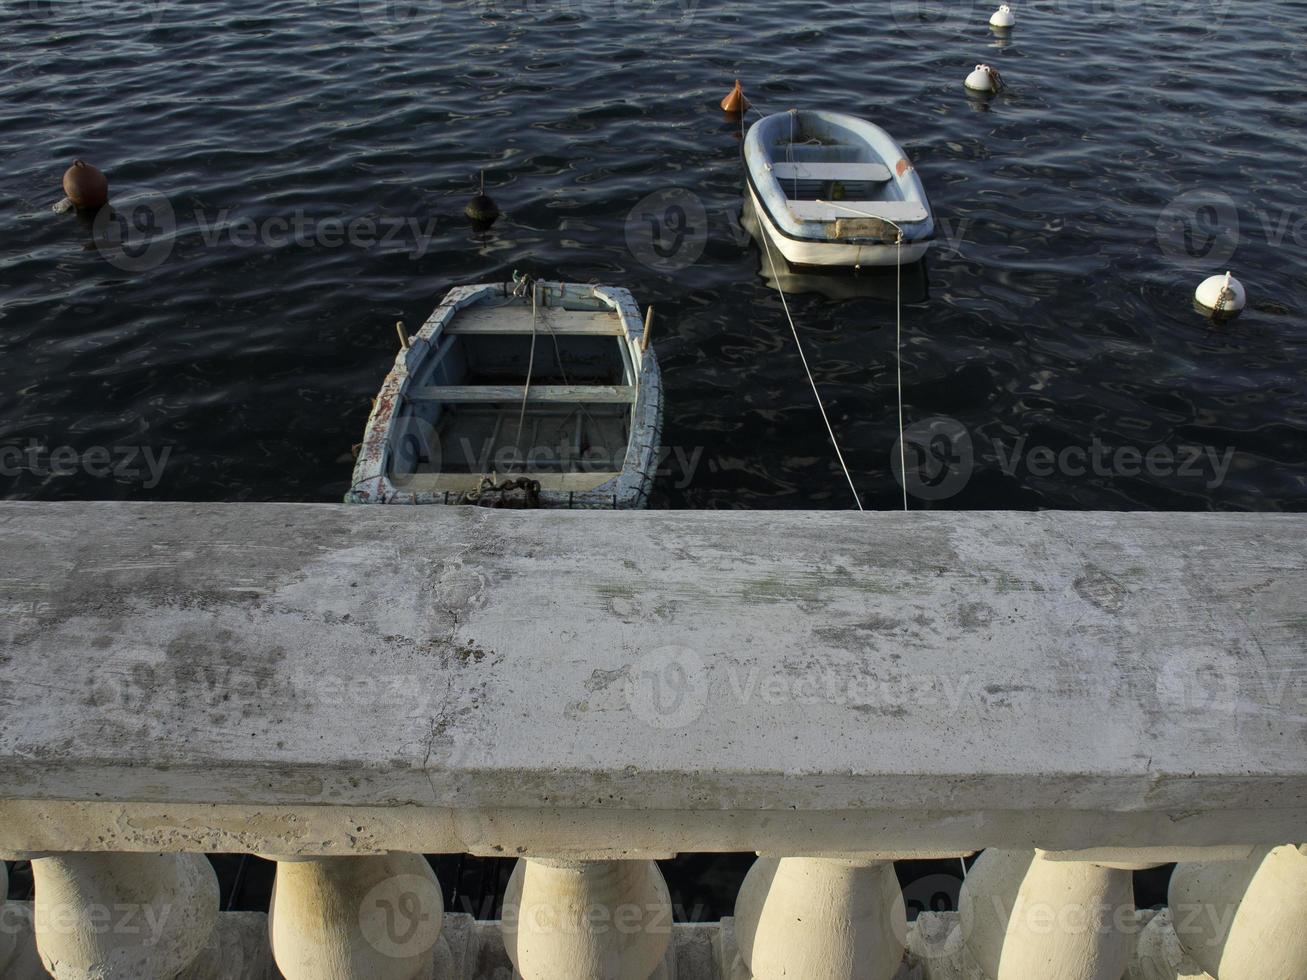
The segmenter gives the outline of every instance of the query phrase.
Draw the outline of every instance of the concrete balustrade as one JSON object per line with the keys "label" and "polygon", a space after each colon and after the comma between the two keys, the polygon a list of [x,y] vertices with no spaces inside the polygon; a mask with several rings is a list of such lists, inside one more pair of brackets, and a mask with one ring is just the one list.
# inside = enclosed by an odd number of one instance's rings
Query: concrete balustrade
{"label": "concrete balustrade", "polygon": [[1141,929],[1133,957],[1126,974],[1126,980],[1212,980],[1211,976],[1198,965],[1183,949],[1173,927],[1170,909],[1166,909],[1149,916],[1146,921],[1140,921]]}
{"label": "concrete balustrade", "polygon": [[502,929],[505,947],[514,966],[525,980],[568,980],[593,977],[610,980],[676,980],[675,963],[664,963],[671,939],[672,913],[667,888],[659,868],[651,861],[576,861],[536,859],[518,861],[505,893]]}
{"label": "concrete balustrade", "polygon": [[762,858],[753,865],[744,881],[735,905],[735,934],[742,962],[756,980],[774,980],[801,976],[810,980],[839,980],[856,977],[866,980],[891,980],[902,960],[908,930],[904,902],[891,862],[847,859]]}
{"label": "concrete balustrade", "polygon": [[444,911],[440,886],[428,862],[421,855],[396,853],[384,855],[279,860],[269,912],[269,931],[275,963],[286,980],[444,980],[451,976],[450,953],[440,942]]}
{"label": "concrete balustrade", "polygon": [[[727,980],[779,977],[941,980],[1179,980],[1275,980],[1306,975],[1303,838],[1307,820],[1307,703],[1300,678],[1307,641],[1307,517],[1115,514],[534,514],[463,509],[262,505],[0,505],[0,854],[34,854],[35,905],[1,905],[0,974],[27,979],[13,963],[35,947],[56,977],[267,980],[269,946],[286,978],[528,978]],[[668,893],[653,861],[684,852],[760,852],[728,920],[669,927]],[[421,853],[519,857],[501,924],[442,914],[438,885]],[[980,851],[957,913],[925,913],[909,928],[890,860]],[[206,852],[277,854],[272,918],[218,912]],[[1178,860],[1168,911],[1134,910],[1130,870]],[[121,903],[149,911],[156,933],[99,932],[97,909]]]}
{"label": "concrete balustrade", "polygon": [[44,855],[31,860],[35,891],[35,939],[45,969],[58,980],[101,980],[108,977],[147,980],[172,980],[194,965],[208,944],[218,918],[218,883],[211,865],[202,854],[163,854],[86,853]]}
{"label": "concrete balustrade", "polygon": [[1259,849],[1245,861],[1180,864],[1173,874],[1168,896],[1171,926],[1183,951],[1192,961],[1217,980],[1272,980],[1307,977],[1307,855],[1296,845]]}
{"label": "concrete balustrade", "polygon": [[1031,977],[1056,977],[1065,980],[1120,980],[1125,970],[1133,937],[1128,931],[1134,922],[1134,901],[1130,871],[1088,862],[1048,860],[1036,851],[990,849],[980,855],[963,885],[959,905],[965,953],[962,962],[988,980],[1024,980]]}

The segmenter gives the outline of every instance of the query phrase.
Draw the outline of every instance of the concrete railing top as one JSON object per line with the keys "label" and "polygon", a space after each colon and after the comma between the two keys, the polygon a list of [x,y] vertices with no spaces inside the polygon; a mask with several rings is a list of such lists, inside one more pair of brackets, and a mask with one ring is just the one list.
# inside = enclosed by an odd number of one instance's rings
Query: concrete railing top
{"label": "concrete railing top", "polygon": [[1059,849],[1278,842],[1301,839],[1307,810],[1307,517],[1151,514],[660,512],[622,514],[268,504],[3,504],[0,514],[0,850],[189,849],[322,853],[383,850],[643,854],[695,850],[951,852],[995,845]]}

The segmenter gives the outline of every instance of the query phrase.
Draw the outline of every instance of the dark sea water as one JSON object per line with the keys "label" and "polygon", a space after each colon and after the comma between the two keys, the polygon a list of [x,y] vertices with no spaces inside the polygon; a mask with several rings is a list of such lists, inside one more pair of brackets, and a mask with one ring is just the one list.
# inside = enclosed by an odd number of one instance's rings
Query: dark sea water
{"label": "dark sea water", "polygon": [[[373,395],[394,357],[394,320],[419,324],[451,284],[503,280],[512,272],[625,285],[658,311],[656,343],[666,382],[668,460],[655,507],[840,508],[851,506],[759,247],[740,227],[739,127],[716,107],[737,76],[762,111],[822,106],[867,116],[897,135],[918,167],[945,234],[903,306],[904,422],[928,443],[920,507],[1301,510],[1307,502],[1307,159],[1307,1],[1139,0],[1022,3],[1010,38],[988,30],[989,3],[612,0],[387,3],[106,0],[3,0],[0,4],[0,437],[3,495],[41,499],[339,500]],[[893,278],[791,283],[794,318],[857,486],[871,509],[897,507]],[[63,170],[77,156],[108,172],[117,211],[100,222],[51,212]],[[1238,320],[1215,326],[1190,306],[1196,283],[1229,268],[1247,284],[1251,306]],[[474,233],[461,213],[481,168],[505,215],[489,233]],[[967,98],[962,79],[981,60],[1001,69],[1009,89],[989,104]],[[691,220],[680,239],[666,223],[668,202],[684,204]],[[661,223],[666,260],[649,261],[653,222]],[[47,455],[64,447],[56,475]]]}

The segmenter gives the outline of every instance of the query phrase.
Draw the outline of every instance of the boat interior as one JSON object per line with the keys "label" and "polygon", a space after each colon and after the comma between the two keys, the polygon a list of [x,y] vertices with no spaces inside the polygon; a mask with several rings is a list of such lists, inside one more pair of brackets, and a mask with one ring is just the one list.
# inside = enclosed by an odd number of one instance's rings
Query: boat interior
{"label": "boat interior", "polygon": [[637,391],[637,371],[620,317],[608,310],[538,309],[533,343],[531,306],[513,301],[461,310],[435,339],[432,352],[413,374],[393,433],[388,476],[397,481],[416,476],[435,477],[436,489],[469,490],[483,474],[495,473],[499,478],[576,474],[566,482],[546,481],[550,487],[583,490],[596,486],[620,472],[627,452]]}
{"label": "boat interior", "polygon": [[835,122],[798,113],[792,130],[787,119],[780,120],[772,146],[773,170],[787,198],[796,201],[893,199],[899,196],[894,186],[890,169],[877,153],[857,134]]}

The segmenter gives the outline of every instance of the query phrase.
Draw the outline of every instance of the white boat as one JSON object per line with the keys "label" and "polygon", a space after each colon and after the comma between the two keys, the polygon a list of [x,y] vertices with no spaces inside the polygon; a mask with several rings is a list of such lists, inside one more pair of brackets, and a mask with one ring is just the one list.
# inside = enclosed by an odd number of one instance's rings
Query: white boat
{"label": "white boat", "polygon": [[626,509],[646,506],[653,483],[662,421],[662,390],[656,358],[647,343],[647,327],[629,290],[617,287],[514,279],[513,283],[463,286],[451,289],[417,334],[404,343],[373,405],[346,503],[455,504]]}
{"label": "white boat", "polygon": [[[751,127],[745,141],[744,152],[748,190],[764,228],[789,263],[794,267],[887,266],[921,260],[935,237],[935,220],[919,177],[899,144],[882,128],[859,118],[835,112],[793,110],[763,118]],[[902,246],[895,245],[901,231]]]}

